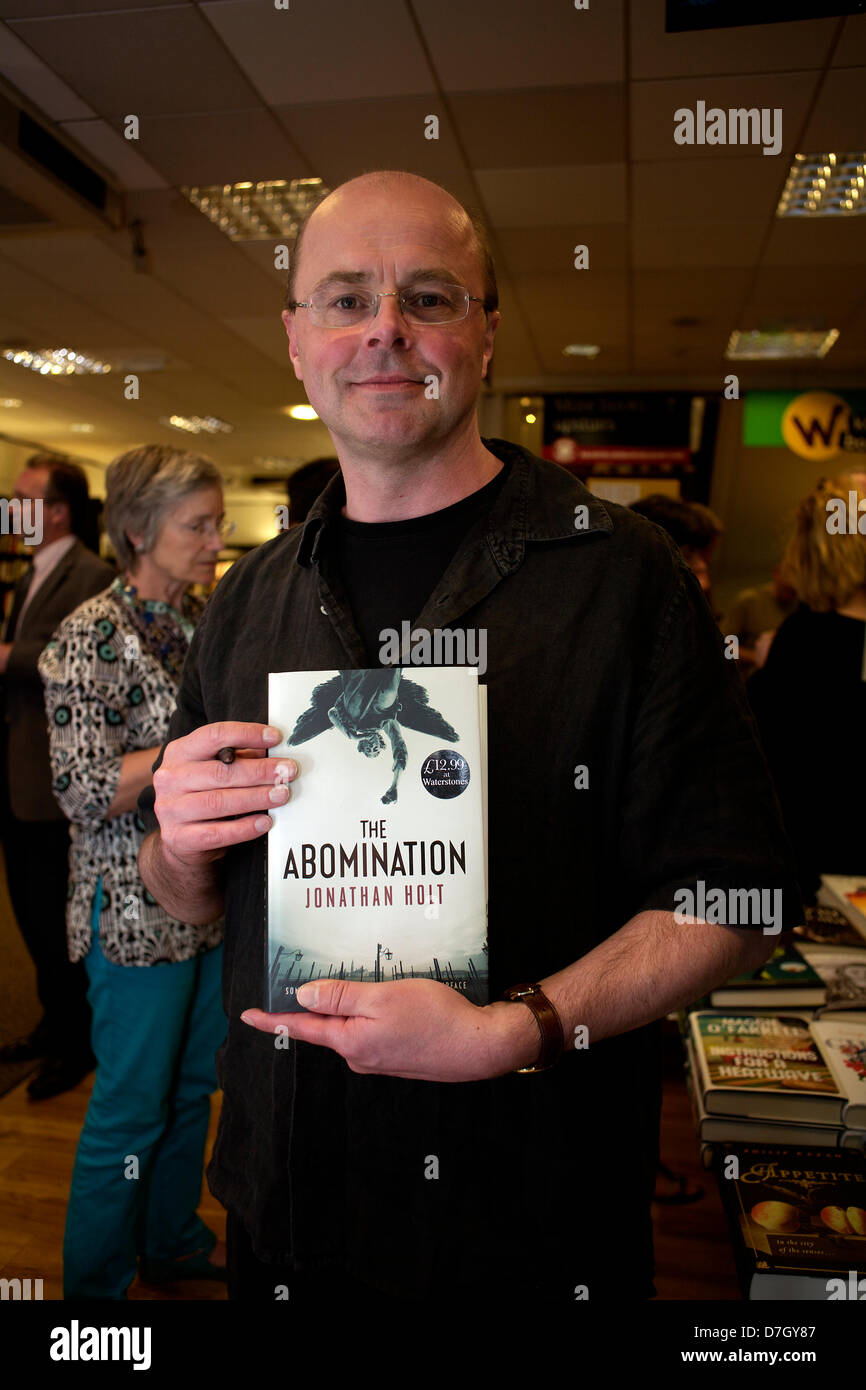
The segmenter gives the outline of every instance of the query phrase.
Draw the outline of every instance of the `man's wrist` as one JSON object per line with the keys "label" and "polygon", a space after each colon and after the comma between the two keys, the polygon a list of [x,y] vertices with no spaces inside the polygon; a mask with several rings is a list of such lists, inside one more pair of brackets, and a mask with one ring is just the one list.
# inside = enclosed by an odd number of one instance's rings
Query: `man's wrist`
{"label": "man's wrist", "polygon": [[497,1055],[501,1060],[501,1065],[495,1074],[499,1075],[525,1067],[534,1066],[541,1050],[541,1041],[538,1026],[529,1008],[524,1005],[500,1000],[490,1004],[487,1008],[496,1024],[498,1038]]}

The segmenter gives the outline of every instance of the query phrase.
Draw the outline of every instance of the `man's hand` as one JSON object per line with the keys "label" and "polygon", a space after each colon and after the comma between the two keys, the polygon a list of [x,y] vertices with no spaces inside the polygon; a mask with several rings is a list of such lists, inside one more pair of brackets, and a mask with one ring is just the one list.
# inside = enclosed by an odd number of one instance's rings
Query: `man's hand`
{"label": "man's hand", "polygon": [[[287,784],[297,776],[297,764],[289,760],[267,759],[267,748],[281,741],[281,732],[262,724],[227,721],[203,726],[167,745],[162,763],[153,775],[156,817],[159,821],[162,852],[168,868],[199,868],[223,857],[230,846],[260,837],[272,827],[267,810],[288,801],[291,791]],[[227,765],[217,759],[218,750],[229,745],[237,750],[234,762]]]}
{"label": "man's hand", "polygon": [[250,1008],[241,1019],[261,1031],[290,1036],[303,1041],[331,1048],[342,1055],[353,1072],[446,1082],[462,1082],[491,1078],[534,1063],[540,1049],[539,1030],[528,1006],[502,1001],[482,1007],[470,1003],[451,987],[432,980],[410,979],[379,984],[334,980],[311,981],[298,990],[297,999],[310,1013],[274,1014]]}

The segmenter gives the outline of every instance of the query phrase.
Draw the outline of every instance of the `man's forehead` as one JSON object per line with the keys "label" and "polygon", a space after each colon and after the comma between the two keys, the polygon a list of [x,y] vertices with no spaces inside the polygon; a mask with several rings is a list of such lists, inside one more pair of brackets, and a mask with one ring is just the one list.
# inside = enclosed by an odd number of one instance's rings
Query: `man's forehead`
{"label": "man's forehead", "polygon": [[410,259],[420,264],[426,263],[434,250],[438,257],[462,258],[472,254],[473,244],[471,225],[461,209],[446,204],[392,205],[378,198],[373,205],[365,207],[346,201],[312,218],[304,237],[304,252],[319,265],[337,256],[343,265],[347,255],[356,260],[371,262],[383,259]]}

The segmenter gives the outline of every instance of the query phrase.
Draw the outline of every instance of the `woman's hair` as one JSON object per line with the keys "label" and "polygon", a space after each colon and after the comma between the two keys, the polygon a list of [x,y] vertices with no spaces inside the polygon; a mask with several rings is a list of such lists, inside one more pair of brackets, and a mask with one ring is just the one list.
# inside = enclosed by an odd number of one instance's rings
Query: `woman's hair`
{"label": "woman's hair", "polygon": [[[106,471],[106,498],[104,521],[121,569],[134,569],[137,554],[149,551],[169,514],[184,497],[202,488],[222,486],[222,477],[216,465],[206,457],[160,445],[144,445],[114,459]],[[141,547],[138,553],[128,537],[129,530],[141,533]]]}
{"label": "woman's hair", "polygon": [[[834,478],[824,478],[800,503],[796,512],[794,533],[788,543],[782,563],[786,580],[792,585],[801,601],[816,611],[827,611],[845,607],[857,591],[866,588],[866,536],[855,530],[852,535],[848,529],[849,492],[855,493],[855,507],[866,495],[863,479],[841,475]],[[853,522],[855,529],[865,513],[855,511]],[[835,519],[843,509],[846,520],[840,527]]]}

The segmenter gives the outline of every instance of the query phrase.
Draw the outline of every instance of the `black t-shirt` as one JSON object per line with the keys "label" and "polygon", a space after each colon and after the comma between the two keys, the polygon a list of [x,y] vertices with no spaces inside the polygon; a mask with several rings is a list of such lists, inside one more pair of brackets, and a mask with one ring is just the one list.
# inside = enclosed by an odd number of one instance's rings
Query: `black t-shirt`
{"label": "black t-shirt", "polygon": [[483,487],[450,506],[422,516],[393,522],[363,523],[341,516],[334,544],[335,561],[356,625],[365,645],[370,667],[378,667],[382,630],[389,629],[400,631],[403,621],[413,622],[450,562],[469,527],[492,505],[508,474],[511,462],[507,460],[494,478]]}

